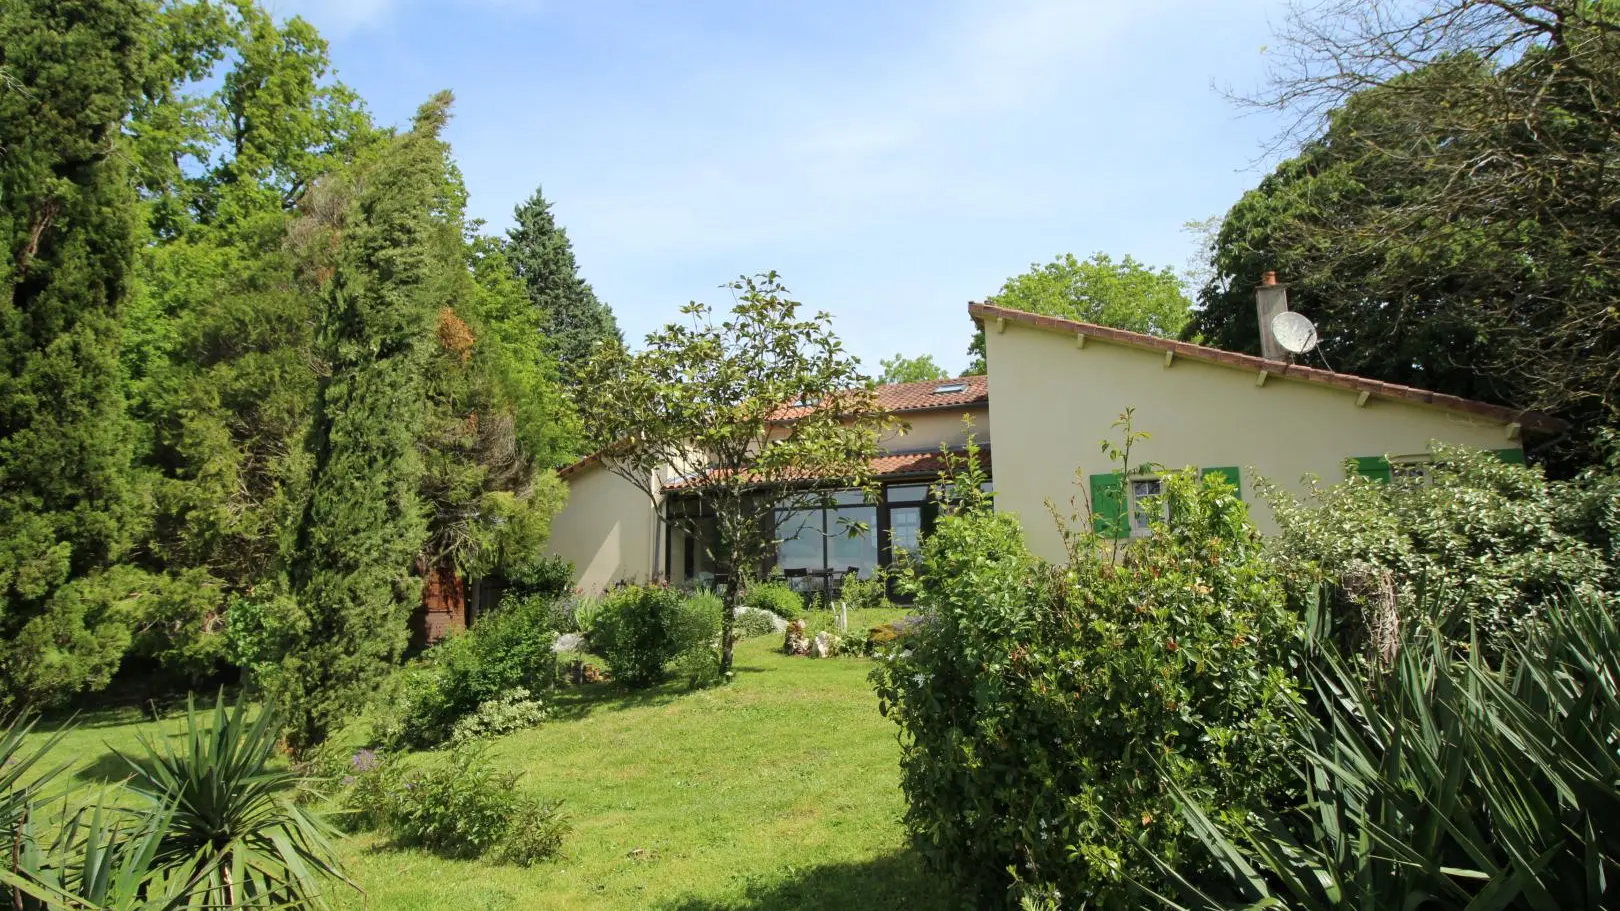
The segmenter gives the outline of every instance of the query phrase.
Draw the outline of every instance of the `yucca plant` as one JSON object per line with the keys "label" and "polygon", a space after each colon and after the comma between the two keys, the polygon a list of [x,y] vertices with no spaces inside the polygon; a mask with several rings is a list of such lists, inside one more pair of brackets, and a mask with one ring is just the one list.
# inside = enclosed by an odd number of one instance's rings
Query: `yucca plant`
{"label": "yucca plant", "polygon": [[1502,660],[1489,664],[1476,646],[1459,655],[1437,634],[1407,634],[1393,664],[1381,673],[1328,650],[1314,658],[1308,674],[1317,698],[1297,714],[1303,802],[1288,812],[1261,815],[1239,825],[1215,820],[1190,793],[1176,793],[1185,821],[1225,872],[1225,881],[1193,883],[1161,864],[1180,894],[1154,897],[1169,908],[1418,909],[1600,909],[1620,903],[1620,629],[1613,601],[1586,594],[1552,605]]}
{"label": "yucca plant", "polygon": [[201,712],[188,700],[186,730],[178,750],[143,739],[144,761],[125,758],[133,772],[130,787],[147,800],[139,815],[146,825],[161,834],[152,861],[162,871],[189,871],[189,899],[206,908],[328,908],[327,885],[336,882],[358,889],[340,870],[331,840],[337,833],[324,820],[294,803],[293,796],[305,783],[295,771],[273,765],[279,728],[274,712],[263,710],[251,721],[245,704],[228,709],[222,693],[211,712]]}

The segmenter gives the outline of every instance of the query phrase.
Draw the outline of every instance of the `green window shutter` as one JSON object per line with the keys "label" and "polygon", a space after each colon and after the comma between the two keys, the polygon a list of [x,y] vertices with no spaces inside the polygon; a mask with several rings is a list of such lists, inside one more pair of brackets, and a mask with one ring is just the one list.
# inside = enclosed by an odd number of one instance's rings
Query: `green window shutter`
{"label": "green window shutter", "polygon": [[1387,458],[1380,456],[1367,456],[1365,457],[1354,457],[1349,460],[1351,474],[1369,478],[1382,483],[1389,483],[1392,478],[1391,468]]}
{"label": "green window shutter", "polygon": [[1214,467],[1201,469],[1200,477],[1219,476],[1231,485],[1238,499],[1243,500],[1240,471],[1239,467]]}
{"label": "green window shutter", "polygon": [[1504,462],[1512,464],[1522,465],[1526,464],[1525,454],[1521,447],[1508,449],[1495,450],[1494,454]]}
{"label": "green window shutter", "polygon": [[1129,532],[1123,480],[1120,473],[1092,474],[1090,482],[1092,519],[1096,533],[1111,538],[1127,537]]}

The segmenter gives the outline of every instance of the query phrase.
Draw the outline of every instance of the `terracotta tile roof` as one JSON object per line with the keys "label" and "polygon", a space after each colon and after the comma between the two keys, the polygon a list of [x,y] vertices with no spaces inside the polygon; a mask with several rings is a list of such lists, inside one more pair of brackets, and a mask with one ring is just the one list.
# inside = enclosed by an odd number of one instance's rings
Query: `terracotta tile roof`
{"label": "terracotta tile roof", "polygon": [[[942,380],[876,386],[876,404],[879,409],[892,413],[909,413],[941,409],[985,406],[989,403],[988,380],[987,376],[971,376]],[[559,477],[566,479],[600,462],[605,449],[600,450],[558,470]],[[784,408],[773,420],[791,420],[809,413],[811,409],[805,406]],[[959,386],[963,389],[942,392],[936,390]]]}
{"label": "terracotta tile roof", "polygon": [[[918,477],[935,478],[948,467],[946,458],[939,450],[882,454],[871,460],[869,464],[874,475],[881,479],[908,477]],[[698,485],[695,479],[682,479],[664,485],[665,490],[693,489]],[[982,465],[988,468],[991,464],[990,448],[981,447],[979,458]],[[965,455],[965,450],[953,450],[953,455]]]}
{"label": "terracotta tile roof", "polygon": [[[875,388],[877,409],[893,413],[903,413],[943,409],[982,406],[989,402],[988,378],[984,376],[971,376],[941,380],[883,385]],[[776,416],[777,420],[790,420],[808,413],[812,410],[810,406],[790,406]]]}
{"label": "terracotta tile roof", "polygon": [[1416,403],[1469,414],[1542,431],[1560,431],[1568,424],[1552,416],[1347,374],[1282,362],[1220,349],[1072,320],[1029,313],[982,303],[970,303],[968,312],[976,320],[1003,320],[1033,327],[1164,352],[1172,352],[1177,356],[1235,367],[1255,372],[1266,371],[1271,377],[1292,379],[1364,393],[1381,398]]}

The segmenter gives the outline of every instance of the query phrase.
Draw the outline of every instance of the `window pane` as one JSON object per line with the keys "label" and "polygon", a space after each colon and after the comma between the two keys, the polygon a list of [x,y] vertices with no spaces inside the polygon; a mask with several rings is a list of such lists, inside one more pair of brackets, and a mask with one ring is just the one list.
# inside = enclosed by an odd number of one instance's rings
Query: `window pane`
{"label": "window pane", "polygon": [[[1134,534],[1144,535],[1148,533],[1150,519],[1154,517],[1149,511],[1154,504],[1147,503],[1148,498],[1161,496],[1163,492],[1163,483],[1161,479],[1152,479],[1134,479],[1130,481],[1132,506],[1131,523]],[[1160,502],[1153,511],[1159,513],[1158,518],[1162,518],[1166,505]]]}
{"label": "window pane", "polygon": [[830,492],[828,502],[835,505],[860,505],[865,503],[865,493],[860,490],[843,490],[843,491]]}
{"label": "window pane", "polygon": [[783,539],[778,552],[778,566],[783,569],[823,569],[823,547],[824,537],[822,533],[823,510],[807,510],[784,514],[781,518],[778,531]]}
{"label": "window pane", "polygon": [[928,493],[929,485],[925,484],[916,484],[914,485],[897,485],[886,488],[885,495],[888,502],[895,503],[909,503],[926,501]]}
{"label": "window pane", "polygon": [[901,551],[914,553],[919,549],[922,527],[922,508],[916,506],[891,508],[889,533],[891,553],[897,556]]}
{"label": "window pane", "polygon": [[[878,545],[876,532],[877,518],[877,508],[870,506],[838,509],[830,518],[828,546],[829,554],[828,562],[830,570],[839,574],[850,568],[858,569],[862,578],[869,578],[879,564]],[[864,523],[865,529],[855,537],[849,537],[853,523]]]}

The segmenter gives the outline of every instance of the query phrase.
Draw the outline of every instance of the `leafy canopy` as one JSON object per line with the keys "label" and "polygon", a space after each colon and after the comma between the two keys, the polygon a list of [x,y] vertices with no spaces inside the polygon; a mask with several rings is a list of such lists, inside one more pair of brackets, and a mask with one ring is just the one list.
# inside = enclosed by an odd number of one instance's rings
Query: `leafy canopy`
{"label": "leafy canopy", "polygon": [[950,374],[935,362],[931,355],[926,354],[909,358],[897,352],[893,357],[880,359],[880,365],[883,369],[879,381],[884,384],[919,382],[949,378]]}
{"label": "leafy canopy", "polygon": [[[801,507],[820,502],[819,487],[872,487],[871,459],[877,454],[879,434],[893,423],[876,405],[873,385],[831,329],[829,314],[804,315],[774,272],[740,278],[726,286],[737,298],[728,318],[719,319],[709,306],[694,302],[681,309],[688,321],[650,334],[640,353],[613,346],[603,350],[586,367],[577,392],[584,422],[599,436],[601,464],[657,500],[665,483],[679,476],[713,515],[719,532],[717,565],[734,576],[753,574],[774,555],[786,514],[777,507]],[[726,597],[721,673],[730,672],[732,615],[740,585],[730,585]]]}
{"label": "leafy canopy", "polygon": [[[1153,269],[1127,255],[1117,263],[1108,255],[1100,252],[1083,261],[1067,253],[1044,265],[1033,264],[1029,272],[1010,278],[988,303],[1023,311],[1098,324],[1114,328],[1168,337],[1178,335],[1188,320],[1191,303],[1183,292],[1180,278],[1168,267]],[[985,342],[982,328],[976,332],[968,351],[975,359],[968,373],[984,373]]]}

